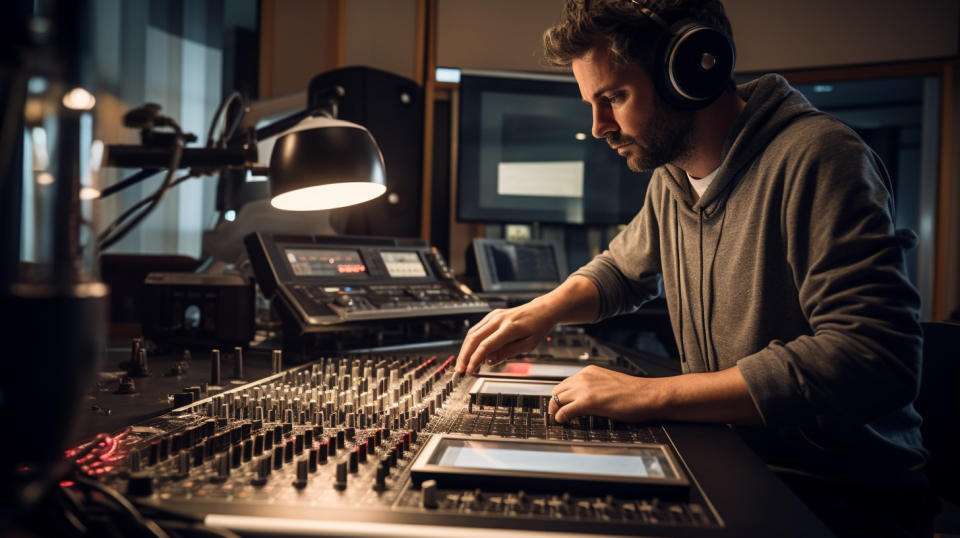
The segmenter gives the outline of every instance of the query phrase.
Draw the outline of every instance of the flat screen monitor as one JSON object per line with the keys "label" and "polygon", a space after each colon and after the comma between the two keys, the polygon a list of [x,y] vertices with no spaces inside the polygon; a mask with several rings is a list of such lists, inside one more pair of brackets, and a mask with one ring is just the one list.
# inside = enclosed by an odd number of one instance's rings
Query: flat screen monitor
{"label": "flat screen monitor", "polygon": [[526,292],[551,290],[561,283],[567,276],[565,256],[562,247],[550,241],[513,241],[491,238],[474,238],[473,243],[478,273],[483,292]]}
{"label": "flat screen monitor", "polygon": [[609,225],[629,222],[641,207],[650,174],[630,172],[622,158],[603,141],[591,136],[592,113],[589,105],[582,102],[578,86],[572,77],[563,75],[510,74],[470,71],[461,74],[458,173],[458,219],[463,221],[506,222],[516,223],[533,222],[592,225]]}

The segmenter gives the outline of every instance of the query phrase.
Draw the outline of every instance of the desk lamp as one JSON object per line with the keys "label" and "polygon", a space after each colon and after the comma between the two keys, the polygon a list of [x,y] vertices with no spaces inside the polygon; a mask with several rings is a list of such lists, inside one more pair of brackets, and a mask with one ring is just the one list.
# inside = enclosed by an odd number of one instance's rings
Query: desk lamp
{"label": "desk lamp", "polygon": [[[143,168],[137,174],[101,192],[102,198],[140,181],[164,168],[168,170],[167,178],[158,190],[122,215],[100,235],[100,249],[105,249],[120,239],[153,209],[169,188],[191,177],[229,170],[249,170],[268,177],[272,206],[281,210],[300,211],[331,209],[366,202],[386,192],[383,157],[372,135],[363,126],[336,119],[337,99],[345,93],[342,87],[336,86],[325,92],[326,106],[296,113],[259,129],[233,135],[240,118],[236,118],[219,140],[213,141],[212,134],[221,114],[239,94],[232,94],[221,106],[215,117],[205,148],[184,148],[185,143],[197,139],[192,134],[182,132],[174,120],[161,114],[159,105],[148,104],[128,112],[123,119],[126,126],[141,129],[142,146],[116,145],[107,147],[106,166]],[[191,173],[174,180],[172,176],[177,168],[191,168]],[[260,157],[268,155],[270,163],[265,168]],[[125,226],[120,224],[132,218]]]}
{"label": "desk lamp", "polygon": [[270,156],[268,177],[272,206],[280,210],[301,211],[328,209],[352,205],[370,200],[383,194],[386,190],[382,157],[370,133],[364,127],[348,122],[320,116],[306,118],[277,136],[258,143],[258,150]]}

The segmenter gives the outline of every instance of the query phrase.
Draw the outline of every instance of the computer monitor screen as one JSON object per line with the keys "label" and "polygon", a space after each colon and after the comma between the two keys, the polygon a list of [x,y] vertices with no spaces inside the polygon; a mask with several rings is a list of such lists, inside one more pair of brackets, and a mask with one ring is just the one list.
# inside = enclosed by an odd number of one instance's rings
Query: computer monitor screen
{"label": "computer monitor screen", "polygon": [[487,238],[474,238],[473,244],[477,268],[481,283],[484,292],[515,291],[549,291],[561,283],[567,277],[566,262],[562,248],[550,241],[529,241],[515,242],[501,239]]}
{"label": "computer monitor screen", "polygon": [[460,116],[458,172],[458,218],[463,221],[506,222],[531,222],[600,225],[627,223],[641,207],[650,174],[630,172],[622,158],[603,141],[591,136],[592,115],[589,105],[582,102],[578,87],[573,77],[558,75],[504,75],[463,71],[460,84]]}

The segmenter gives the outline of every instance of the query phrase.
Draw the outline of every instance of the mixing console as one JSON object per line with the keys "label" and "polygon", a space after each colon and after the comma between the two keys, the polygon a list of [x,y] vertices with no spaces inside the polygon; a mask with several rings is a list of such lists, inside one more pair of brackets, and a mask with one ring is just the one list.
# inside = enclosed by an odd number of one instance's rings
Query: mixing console
{"label": "mixing console", "polygon": [[[455,355],[451,352],[420,355],[381,353],[322,358],[210,396],[195,386],[178,395],[183,405],[166,414],[108,435],[104,434],[67,452],[83,472],[135,501],[138,506],[199,515],[210,525],[221,525],[245,534],[291,532],[366,535],[399,534],[423,535],[425,527],[501,528],[605,534],[638,534],[681,535],[694,530],[724,530],[725,522],[696,479],[676,452],[667,430],[660,426],[623,424],[599,417],[583,417],[567,425],[556,424],[546,412],[551,380],[524,381],[525,386],[512,391],[502,378],[460,378],[454,374]],[[490,487],[490,481],[448,480],[411,471],[433,437],[464,439],[546,442],[575,456],[592,447],[662,447],[685,487],[666,489],[644,484],[608,491],[577,487],[574,481],[545,482],[556,487],[535,487],[537,480],[508,480],[508,486]],[[642,371],[582,334],[573,334],[563,346],[551,345],[526,356],[531,363],[604,364],[641,375]],[[648,461],[645,473],[658,469]]]}

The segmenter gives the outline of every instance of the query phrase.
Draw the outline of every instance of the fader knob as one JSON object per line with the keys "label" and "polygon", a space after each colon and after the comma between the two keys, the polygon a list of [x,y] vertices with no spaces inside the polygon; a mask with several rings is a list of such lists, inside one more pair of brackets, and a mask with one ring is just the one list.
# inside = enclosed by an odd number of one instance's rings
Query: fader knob
{"label": "fader knob", "polygon": [[190,462],[190,454],[186,452],[181,452],[178,457],[177,462],[177,467],[178,475],[184,477],[189,476]]}
{"label": "fader knob", "polygon": [[228,456],[222,455],[215,460],[216,475],[210,478],[211,483],[222,483],[226,481],[230,474],[230,461]]}
{"label": "fader knob", "polygon": [[296,478],[293,483],[294,487],[301,489],[305,487],[306,488],[309,468],[307,459],[301,459],[297,461]]}
{"label": "fader knob", "polygon": [[132,451],[129,457],[129,470],[133,473],[141,471],[141,453],[138,451]]}
{"label": "fader knob", "polygon": [[143,348],[139,348],[138,357],[133,366],[131,371],[131,375],[137,377],[146,377],[150,375],[147,356],[147,351]]}
{"label": "fader knob", "polygon": [[257,462],[257,476],[251,480],[251,484],[255,486],[261,486],[265,485],[271,471],[271,459],[269,455],[267,455],[260,458]]}
{"label": "fader knob", "polygon": [[435,480],[428,480],[423,482],[421,487],[422,491],[422,503],[424,508],[431,509],[436,509],[439,507],[440,493]]}
{"label": "fader knob", "polygon": [[319,454],[319,450],[316,448],[311,448],[308,452],[307,460],[308,462],[308,469],[311,474],[317,471]]}
{"label": "fader knob", "polygon": [[243,379],[244,375],[244,363],[243,348],[238,346],[234,348],[234,373],[233,375],[234,379]]}
{"label": "fader knob", "polygon": [[375,482],[373,488],[373,489],[378,491],[382,491],[386,489],[386,484],[387,468],[382,464],[376,468]]}
{"label": "fader knob", "polygon": [[134,394],[137,392],[135,383],[132,377],[128,376],[122,376],[120,379],[117,390],[114,392],[117,394]]}
{"label": "fader knob", "polygon": [[274,374],[279,373],[282,369],[282,350],[273,350],[271,357],[271,372]]}
{"label": "fader knob", "polygon": [[221,362],[220,351],[217,349],[213,349],[211,353],[211,362],[210,385],[215,386],[221,386]]}
{"label": "fader knob", "polygon": [[149,473],[141,472],[130,474],[127,489],[127,495],[142,497],[149,496],[153,493],[153,478]]}
{"label": "fader knob", "polygon": [[348,475],[346,462],[341,462],[337,464],[335,480],[334,484],[334,488],[341,491],[345,490],[347,486],[347,477]]}
{"label": "fader knob", "polygon": [[273,469],[281,469],[283,465],[284,450],[282,446],[274,446],[273,465]]}

